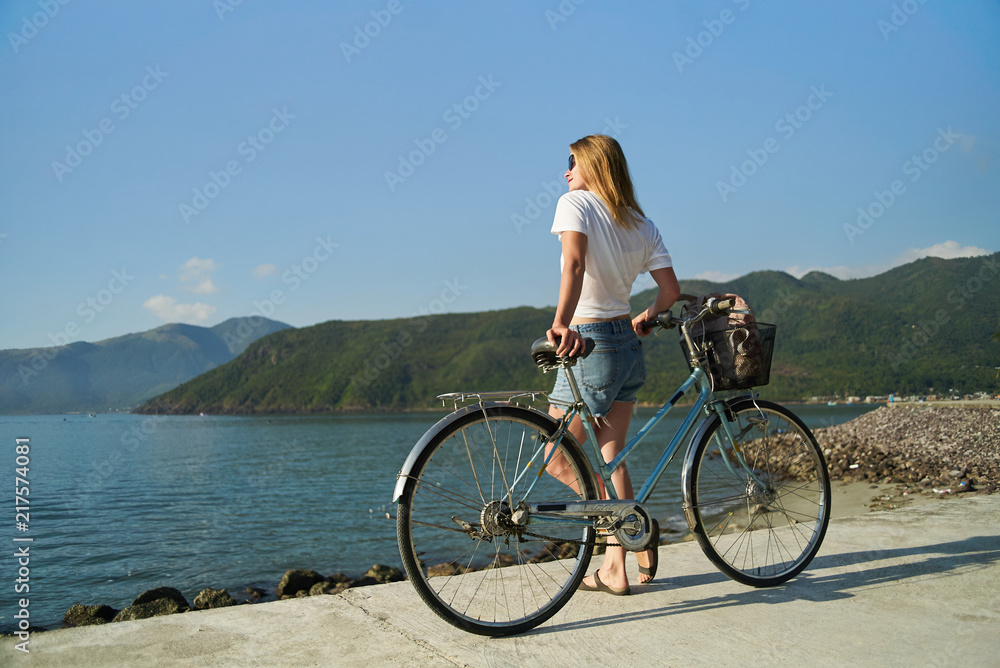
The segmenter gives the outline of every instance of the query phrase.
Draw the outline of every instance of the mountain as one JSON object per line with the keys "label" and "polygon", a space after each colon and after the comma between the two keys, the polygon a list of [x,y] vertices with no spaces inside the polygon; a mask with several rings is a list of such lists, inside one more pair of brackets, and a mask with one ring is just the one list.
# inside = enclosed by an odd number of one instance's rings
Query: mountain
{"label": "mountain", "polygon": [[[840,280],[817,271],[798,279],[782,272],[755,272],[729,282],[681,281],[682,293],[732,292],[745,297],[761,320],[778,325],[770,385],[761,391],[766,397],[787,400],[813,395],[911,393],[948,390],[971,391],[998,387],[994,367],[1000,365],[1000,345],[991,340],[1000,315],[1000,291],[994,283],[999,255],[947,260],[929,257],[867,279]],[[553,376],[542,376],[529,359],[529,345],[551,325],[552,309],[521,308],[499,311],[429,316],[403,320],[369,321],[332,321],[304,328],[278,332],[251,345],[235,359],[143,404],[139,412],[256,414],[416,408],[437,405],[435,395],[451,391],[552,388]],[[688,374],[675,330],[644,339],[649,377],[639,399],[648,402],[663,402]],[[652,301],[653,290],[632,297],[636,312]]]}
{"label": "mountain", "polygon": [[215,367],[230,361],[260,337],[289,328],[286,324],[261,318],[233,318],[210,328],[181,324],[168,324],[149,331],[112,338],[94,343],[78,342],[56,347],[0,351],[0,413],[56,413],[129,409]]}

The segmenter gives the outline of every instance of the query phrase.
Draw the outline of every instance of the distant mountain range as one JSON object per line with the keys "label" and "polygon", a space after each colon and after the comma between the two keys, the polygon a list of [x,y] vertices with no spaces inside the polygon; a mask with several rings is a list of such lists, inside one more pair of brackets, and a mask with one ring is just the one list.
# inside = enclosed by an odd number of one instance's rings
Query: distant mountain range
{"label": "distant mountain range", "polygon": [[[1000,367],[1000,343],[992,339],[1000,323],[1000,253],[982,257],[954,259],[925,258],[870,278],[845,281],[816,271],[798,279],[781,272],[755,272],[730,282],[681,281],[683,293],[735,292],[748,300],[760,320],[778,325],[770,385],[761,391],[767,397],[792,401],[815,395],[853,395],[988,390],[997,388],[996,367]],[[434,395],[450,391],[522,389],[551,389],[553,376],[542,376],[529,359],[529,345],[550,326],[553,309],[526,308],[381,321],[332,321],[305,328],[281,330],[251,344],[241,355],[145,403],[139,412],[260,414],[420,408],[436,405]],[[649,378],[639,397],[644,402],[664,402],[688,373],[675,331],[644,339]],[[652,290],[632,297],[635,312],[652,301]]]}
{"label": "distant mountain range", "polygon": [[291,328],[286,324],[262,318],[234,318],[210,328],[181,324],[168,324],[149,331],[117,337],[94,343],[78,342],[56,347],[0,351],[0,414],[87,412],[130,410],[144,401],[231,360],[262,336]]}

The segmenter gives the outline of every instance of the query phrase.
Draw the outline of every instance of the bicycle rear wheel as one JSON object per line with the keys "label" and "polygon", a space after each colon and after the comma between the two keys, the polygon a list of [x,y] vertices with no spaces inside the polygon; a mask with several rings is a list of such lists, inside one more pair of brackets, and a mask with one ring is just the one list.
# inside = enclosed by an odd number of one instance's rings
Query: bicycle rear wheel
{"label": "bicycle rear wheel", "polygon": [[[593,551],[594,526],[577,523],[541,523],[546,518],[533,516],[526,527],[511,521],[520,501],[558,503],[598,498],[597,483],[588,461],[570,435],[564,436],[545,474],[539,471],[547,442],[556,429],[556,422],[542,413],[521,407],[502,404],[467,408],[467,414],[449,423],[428,441],[411,468],[410,479],[398,503],[397,536],[404,567],[419,595],[439,616],[461,629],[484,635],[497,636],[521,633],[549,619],[569,600],[584,576]],[[568,485],[554,477],[560,474]]]}
{"label": "bicycle rear wheel", "polygon": [[[745,399],[731,404],[727,424],[736,442],[730,441],[720,419],[716,416],[703,433],[684,471],[685,512],[701,547],[710,560],[733,580],[756,587],[772,586],[786,581],[802,571],[817,553],[827,529],[830,513],[830,483],[822,452],[808,428],[788,409],[770,402]],[[738,453],[752,473],[739,462]]]}

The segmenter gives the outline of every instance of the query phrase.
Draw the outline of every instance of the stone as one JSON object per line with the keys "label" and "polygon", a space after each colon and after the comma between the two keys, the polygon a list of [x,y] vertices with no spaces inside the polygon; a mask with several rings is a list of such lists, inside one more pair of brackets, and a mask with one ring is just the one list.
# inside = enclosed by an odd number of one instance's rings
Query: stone
{"label": "stone", "polygon": [[317,572],[313,570],[299,569],[291,569],[286,572],[282,578],[277,588],[276,593],[279,598],[286,596],[295,596],[298,591],[305,590],[307,593],[311,587],[318,582],[322,582],[325,578]]}
{"label": "stone", "polygon": [[175,600],[170,598],[160,598],[158,599],[128,606],[119,612],[112,621],[116,622],[129,621],[185,612],[190,609],[186,604],[182,605]]}
{"label": "stone", "polygon": [[310,589],[308,593],[311,596],[331,594],[338,593],[338,589],[341,584],[328,581],[325,581],[314,584]]}
{"label": "stone", "polygon": [[460,565],[455,562],[449,562],[428,567],[427,570],[428,577],[432,577],[456,575],[465,573],[470,571],[465,567]]}
{"label": "stone", "polygon": [[380,584],[377,580],[369,576],[365,576],[353,581],[348,585],[352,588],[355,587],[369,586],[373,585]]}
{"label": "stone", "polygon": [[200,610],[226,607],[236,605],[237,601],[224,589],[217,589],[206,588],[197,595],[194,600],[194,608]]}
{"label": "stone", "polygon": [[83,626],[101,624],[106,623],[114,619],[118,611],[106,605],[89,605],[75,604],[68,610],[63,619],[63,623],[68,626]]}
{"label": "stone", "polygon": [[370,577],[374,579],[380,584],[405,580],[402,572],[397,568],[385,565],[375,564],[365,573],[365,577]]}
{"label": "stone", "polygon": [[188,607],[187,600],[178,589],[171,587],[158,587],[143,592],[133,600],[132,604],[136,605],[154,601],[159,599],[166,598],[174,601],[184,607]]}

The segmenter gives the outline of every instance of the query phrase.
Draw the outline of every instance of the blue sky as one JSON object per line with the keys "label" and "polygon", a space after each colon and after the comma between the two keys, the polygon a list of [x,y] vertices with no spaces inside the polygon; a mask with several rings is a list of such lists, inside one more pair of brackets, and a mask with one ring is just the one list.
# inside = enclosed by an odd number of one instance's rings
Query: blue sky
{"label": "blue sky", "polygon": [[950,258],[1000,249],[1000,165],[1000,3],[984,0],[958,3],[866,0],[819,3],[719,0],[699,3],[525,2],[496,3],[183,0],[156,3],[28,1],[0,4],[0,120],[0,271],[5,289],[0,348],[40,347],[67,341],[95,341],[176,321],[211,326],[231,317],[263,314],[299,327],[331,320],[377,319],[555,304],[558,291],[559,243],[548,231],[571,141],[598,131],[617,136],[628,156],[640,203],[663,233],[680,278],[727,278],[766,268],[801,275],[814,267],[844,278],[870,276],[929,253]]}

